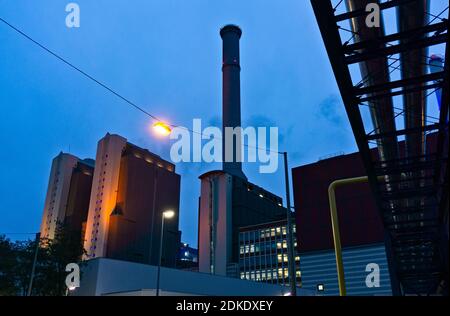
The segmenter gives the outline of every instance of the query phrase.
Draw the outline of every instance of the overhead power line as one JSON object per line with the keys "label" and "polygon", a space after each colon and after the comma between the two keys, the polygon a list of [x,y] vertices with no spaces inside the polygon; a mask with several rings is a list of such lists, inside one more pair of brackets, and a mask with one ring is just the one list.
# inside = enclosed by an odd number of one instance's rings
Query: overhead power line
{"label": "overhead power line", "polygon": [[[182,128],[192,133],[198,134],[204,136],[208,139],[210,138],[210,135],[206,135],[201,132],[195,131],[186,127],[167,123],[161,120],[156,116],[150,113],[140,106],[102,82],[78,67],[47,47],[7,21],[0,17],[0,21],[25,38],[29,40],[36,45],[62,62],[78,72],[90,80],[99,85],[125,102],[136,109],[143,113],[152,119],[159,122],[163,122],[168,125],[174,128]],[[269,148],[263,148],[256,146],[252,146],[244,143],[243,147],[254,148],[259,150],[263,150],[280,154],[283,152],[276,151]]]}
{"label": "overhead power line", "polygon": [[52,50],[48,48],[25,33],[2,18],[0,16],[0,21],[24,37],[32,42],[64,63],[73,69],[77,71],[87,78],[101,86],[113,94],[127,103],[156,121],[161,121],[157,117],[148,112],[144,109],[133,102],[119,93],[81,69],[70,62]]}

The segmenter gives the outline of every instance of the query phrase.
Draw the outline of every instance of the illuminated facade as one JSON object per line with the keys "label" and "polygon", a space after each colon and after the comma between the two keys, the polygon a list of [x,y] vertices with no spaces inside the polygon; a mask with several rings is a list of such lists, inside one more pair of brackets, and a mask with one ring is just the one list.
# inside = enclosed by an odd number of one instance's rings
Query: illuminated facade
{"label": "illuminated facade", "polygon": [[[244,227],[240,228],[239,237],[239,258],[240,278],[249,280],[289,286],[288,252],[287,251],[287,220],[282,220],[259,225]],[[300,258],[296,251],[297,247],[296,237],[294,238],[296,281],[297,287],[301,286]],[[294,235],[296,227],[294,223],[293,228]]]}
{"label": "illuminated facade", "polygon": [[175,166],[149,151],[128,143],[126,139],[118,135],[107,134],[98,144],[95,169],[84,246],[87,252],[86,258],[104,257],[157,265],[159,256],[159,247],[161,228],[162,212],[169,209],[175,211],[175,217],[165,221],[162,265],[174,267],[179,243],[178,221],[180,180],[180,176],[175,173]]}
{"label": "illuminated facade", "polygon": [[89,204],[89,199],[92,182],[94,161],[90,159],[82,160],[75,156],[70,154],[61,152],[53,159],[45,202],[43,215],[40,230],[41,234],[41,238],[53,239],[58,225],[66,223],[73,230],[82,233],[85,221],[86,221]]}

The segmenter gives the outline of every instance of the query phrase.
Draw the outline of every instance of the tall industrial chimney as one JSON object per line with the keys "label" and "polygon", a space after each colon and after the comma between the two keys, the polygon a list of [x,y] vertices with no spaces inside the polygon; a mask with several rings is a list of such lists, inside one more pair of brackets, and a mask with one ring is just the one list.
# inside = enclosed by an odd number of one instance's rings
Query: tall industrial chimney
{"label": "tall industrial chimney", "polygon": [[232,140],[233,155],[231,161],[226,161],[225,140],[225,128],[229,127],[233,128],[241,126],[240,97],[240,70],[239,47],[239,42],[242,32],[238,26],[234,25],[226,25],[219,31],[223,42],[223,64],[222,68],[223,78],[223,98],[222,102],[223,109],[222,122],[223,132],[222,151],[223,171],[236,176],[247,179],[243,172],[241,162],[237,155],[241,152],[241,140],[234,136]]}

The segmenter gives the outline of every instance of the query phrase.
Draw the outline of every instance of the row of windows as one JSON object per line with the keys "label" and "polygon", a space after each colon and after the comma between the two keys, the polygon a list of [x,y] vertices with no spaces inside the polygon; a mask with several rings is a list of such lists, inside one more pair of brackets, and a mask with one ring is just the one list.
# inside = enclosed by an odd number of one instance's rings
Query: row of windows
{"label": "row of windows", "polygon": [[[276,268],[272,269],[256,270],[244,272],[240,272],[240,278],[243,279],[255,281],[265,281],[276,280],[280,281],[289,278],[289,272],[287,268],[279,268],[277,269]],[[300,270],[296,270],[296,278],[299,279],[301,278],[301,274]]]}
{"label": "row of windows", "polygon": [[[241,232],[240,235],[240,240],[243,241],[243,240],[248,241],[255,241],[268,238],[280,236],[286,236],[287,234],[287,230],[286,226],[281,226],[283,227],[276,227],[258,230],[245,232]],[[293,234],[295,234],[296,230],[296,226],[294,225],[293,224],[292,229]]]}
{"label": "row of windows", "polygon": [[97,197],[92,229],[91,238],[91,244],[90,249],[92,257],[95,257],[96,243],[98,239],[98,235],[100,222],[101,213],[100,212],[102,208],[101,204],[102,204],[103,200],[102,200],[104,192],[103,191],[105,183],[106,177],[105,179],[106,173],[104,169],[107,165],[106,159],[109,157],[107,153],[102,160],[102,166],[100,171],[103,177],[99,179],[97,188],[98,192],[96,196]]}
{"label": "row of windows", "polygon": [[[46,222],[47,224],[45,228],[45,233],[48,233],[49,227],[51,225],[52,221],[54,208],[57,189],[58,188],[57,185],[59,181],[59,176],[60,172],[58,171],[57,171],[53,185],[51,195],[51,199],[50,204],[47,210],[48,213],[47,214]],[[53,221],[56,222],[56,219]]]}
{"label": "row of windows", "polygon": [[[282,207],[282,204],[280,198],[277,197],[269,194],[262,191],[254,191],[254,193],[259,194],[257,195],[261,198],[265,198],[271,201],[272,202],[277,203],[278,206]],[[247,189],[248,192],[253,191],[254,187],[250,184],[248,184]]]}
{"label": "row of windows", "polygon": [[[287,249],[287,242],[286,240],[274,241],[275,240],[268,242],[261,242],[246,244],[241,244],[240,247],[239,251],[241,256],[247,254],[251,255],[261,253],[270,253],[279,252],[279,250],[283,250]],[[297,247],[297,243],[294,238],[294,247]]]}
{"label": "row of windows", "polygon": [[[171,165],[164,166],[161,162],[157,162],[156,165],[161,168],[165,168],[167,170],[171,172],[175,171],[174,170],[173,166]],[[154,162],[152,158],[148,157],[143,158],[140,154],[136,153],[134,153],[134,156],[141,159],[142,158],[147,162],[153,164]]]}
{"label": "row of windows", "polygon": [[[284,254],[280,254],[268,256],[257,256],[242,258],[239,261],[239,262],[241,269],[245,269],[245,271],[248,267],[263,266],[276,266],[281,263],[283,263],[287,264],[289,260],[288,258],[288,254],[286,253]],[[299,264],[300,259],[299,255],[294,257],[296,264]]]}
{"label": "row of windows", "polygon": [[275,250],[272,252],[274,252],[278,249],[287,248],[287,242],[288,241],[285,240],[281,241],[277,241],[279,242],[274,241],[265,243],[251,243],[253,244],[240,245],[240,254],[250,254],[262,252],[270,252],[270,250]]}

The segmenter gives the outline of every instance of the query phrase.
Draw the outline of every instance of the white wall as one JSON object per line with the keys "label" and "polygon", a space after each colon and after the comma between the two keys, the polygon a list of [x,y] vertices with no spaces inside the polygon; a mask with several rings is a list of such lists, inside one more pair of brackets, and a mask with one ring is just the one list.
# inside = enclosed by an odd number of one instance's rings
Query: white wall
{"label": "white wall", "polygon": [[[82,269],[81,287],[74,291],[73,295],[109,295],[115,294],[126,295],[151,295],[156,287],[156,283],[157,267],[148,265],[104,258],[98,258],[85,261],[85,265]],[[161,295],[195,295],[218,296],[277,296],[282,295],[290,289],[280,286],[212,275],[203,273],[194,272],[165,268],[161,268]]]}
{"label": "white wall", "polygon": [[[199,216],[199,271],[205,273],[211,273],[211,262],[214,266],[214,274],[224,276],[226,276],[228,263],[232,253],[232,244],[231,240],[232,234],[232,216],[231,203],[232,181],[231,176],[221,171],[213,172],[201,179],[201,192]],[[211,251],[211,240],[215,248]],[[212,233],[211,235],[211,226],[213,226]]]}

